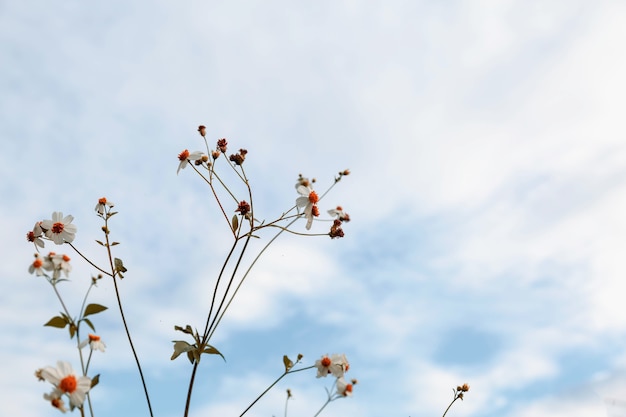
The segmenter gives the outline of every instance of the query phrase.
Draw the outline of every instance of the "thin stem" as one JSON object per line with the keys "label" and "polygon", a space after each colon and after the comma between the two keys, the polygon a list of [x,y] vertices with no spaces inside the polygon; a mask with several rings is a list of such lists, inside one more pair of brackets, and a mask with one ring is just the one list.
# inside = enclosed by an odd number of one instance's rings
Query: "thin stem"
{"label": "thin stem", "polygon": [[110,273],[104,270],[99,267],[86,257],[71,243],[66,241],[65,243],[69,245],[73,250],[87,262],[96,269],[103,273],[104,274],[112,277],[113,275]]}
{"label": "thin stem", "polygon": [[139,359],[134,346],[124,313],[116,278],[116,269],[114,265],[113,257],[111,251],[111,246],[109,241],[108,216],[105,220],[105,235],[107,252],[110,266],[112,272],[109,275],[113,278],[113,282],[117,301],[121,317],[128,340],[139,372],[150,416],[153,417],[153,413],[148,392],[147,387],[140,363]]}
{"label": "thin stem", "polygon": [[284,377],[290,372],[286,371],[264,390],[247,408],[241,413],[239,417],[243,416],[245,414],[272,388]]}
{"label": "thin stem", "polygon": [[454,399],[453,399],[444,412],[442,416],[443,417],[445,417],[447,413],[451,407],[454,403],[459,397],[455,395]]}

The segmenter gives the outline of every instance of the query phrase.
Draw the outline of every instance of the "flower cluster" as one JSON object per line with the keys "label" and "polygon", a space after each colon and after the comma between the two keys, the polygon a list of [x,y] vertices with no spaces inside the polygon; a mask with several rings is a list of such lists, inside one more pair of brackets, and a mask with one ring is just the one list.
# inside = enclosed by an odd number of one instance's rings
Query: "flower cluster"
{"label": "flower cluster", "polygon": [[70,402],[71,407],[82,407],[86,394],[90,390],[92,383],[91,379],[86,376],[77,376],[68,362],[58,361],[56,367],[48,367],[37,370],[35,374],[38,379],[42,381],[47,381],[53,385],[53,391],[49,394],[44,394],[44,399],[50,402],[52,406],[63,412],[67,411],[62,398],[64,395],[68,397]]}
{"label": "flower cluster", "polygon": [[37,276],[48,276],[45,271],[52,272],[52,279],[56,280],[56,279],[60,278],[62,273],[67,277],[69,276],[69,272],[71,272],[72,268],[71,264],[69,263],[70,259],[66,254],[57,254],[54,252],[50,252],[47,256],[42,256],[38,253],[35,254],[35,259],[29,267],[29,273],[34,274]]}
{"label": "flower cluster", "polygon": [[352,395],[353,386],[358,382],[354,379],[349,382],[346,381],[344,374],[349,370],[350,366],[345,354],[334,354],[332,355],[324,355],[314,363],[317,370],[317,378],[324,377],[331,375],[337,378],[336,381],[336,395],[344,397]]}
{"label": "flower cluster", "polygon": [[43,237],[44,237],[58,245],[66,243],[70,243],[74,240],[77,227],[71,223],[74,217],[70,215],[64,217],[62,212],[52,212],[52,220],[45,220],[36,222],[33,230],[28,232],[26,235],[28,241],[34,243],[36,247],[44,248],[44,244]]}

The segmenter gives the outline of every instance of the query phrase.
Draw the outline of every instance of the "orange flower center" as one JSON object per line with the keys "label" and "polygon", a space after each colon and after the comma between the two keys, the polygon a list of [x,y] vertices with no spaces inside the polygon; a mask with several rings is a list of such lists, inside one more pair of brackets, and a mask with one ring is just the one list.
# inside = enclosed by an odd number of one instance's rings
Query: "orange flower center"
{"label": "orange flower center", "polygon": [[348,393],[352,393],[353,386],[351,385],[353,384],[347,384],[345,388],[344,395],[344,396],[348,394]]}
{"label": "orange flower center", "polygon": [[63,257],[63,261],[67,262],[71,261],[70,260],[69,256],[68,256],[64,254]]}
{"label": "orange flower center", "polygon": [[96,335],[91,334],[88,335],[90,340],[91,341],[93,342],[100,341],[101,337]]}
{"label": "orange flower center", "polygon": [[58,234],[62,233],[64,229],[64,224],[60,222],[59,222],[52,224],[52,229],[51,229],[53,233]]}
{"label": "orange flower center", "polygon": [[107,199],[104,197],[103,197],[99,199],[98,202],[100,204],[105,204],[107,203]]}
{"label": "orange flower center", "polygon": [[182,161],[186,160],[189,156],[190,154],[188,150],[186,148],[184,151],[179,154],[178,158],[181,162]]}
{"label": "orange flower center", "polygon": [[68,375],[60,381],[58,388],[62,391],[66,393],[72,393],[76,390],[77,386],[77,381],[75,376],[73,375]]}
{"label": "orange flower center", "polygon": [[319,200],[319,198],[316,192],[315,191],[311,191],[308,197],[309,201],[313,204],[316,204]]}
{"label": "orange flower center", "polygon": [[33,263],[33,267],[35,268],[39,268],[42,267],[43,263],[44,262],[40,260],[42,259],[37,258]]}
{"label": "orange flower center", "polygon": [[331,365],[331,361],[328,357],[324,357],[323,359],[322,357],[321,364],[325,367],[327,367]]}

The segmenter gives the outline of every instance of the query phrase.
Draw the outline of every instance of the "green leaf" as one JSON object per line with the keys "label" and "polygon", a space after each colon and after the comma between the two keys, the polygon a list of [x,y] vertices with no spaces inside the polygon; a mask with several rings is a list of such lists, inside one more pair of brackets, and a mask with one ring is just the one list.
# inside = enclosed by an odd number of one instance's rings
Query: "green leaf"
{"label": "green leaf", "polygon": [[86,316],[99,313],[107,309],[107,307],[97,304],[93,303],[86,306],[83,316],[86,317]]}
{"label": "green leaf", "polygon": [[285,372],[288,372],[294,365],[294,363],[289,359],[287,355],[284,355],[283,358],[283,363],[285,367]]}
{"label": "green leaf", "polygon": [[119,242],[113,242],[112,241],[111,246],[115,246],[119,244]]}
{"label": "green leaf", "polygon": [[210,345],[206,345],[208,346],[204,349],[202,353],[211,354],[216,354],[221,356],[224,361],[225,361],[225,357],[214,347]]}
{"label": "green leaf", "polygon": [[233,215],[231,222],[232,222],[232,229],[235,233],[237,231],[238,227],[238,217],[237,215]]}
{"label": "green leaf", "polygon": [[96,242],[102,246],[105,246],[105,244],[99,240],[95,240]]}
{"label": "green leaf", "polygon": [[194,364],[194,360],[195,360],[194,354],[190,351],[188,353],[187,351],[187,356],[191,364]]}
{"label": "green leaf", "polygon": [[100,374],[97,374],[96,376],[91,379],[91,388],[95,387],[99,382],[99,380]]}
{"label": "green leaf", "polygon": [[90,320],[86,318],[83,318],[82,321],[85,322],[95,333],[95,328]]}
{"label": "green leaf", "polygon": [[65,319],[64,318],[59,316],[56,316],[52,318],[43,326],[47,326],[59,328],[64,328],[69,322]]}

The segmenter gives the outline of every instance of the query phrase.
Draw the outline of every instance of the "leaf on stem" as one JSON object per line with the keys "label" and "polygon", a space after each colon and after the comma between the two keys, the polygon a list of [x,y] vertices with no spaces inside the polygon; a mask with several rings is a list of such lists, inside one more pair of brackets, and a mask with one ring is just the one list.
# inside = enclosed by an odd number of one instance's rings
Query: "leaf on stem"
{"label": "leaf on stem", "polygon": [[56,316],[52,318],[43,326],[47,326],[59,328],[63,328],[69,323],[65,318],[58,316]]}
{"label": "leaf on stem", "polygon": [[114,258],[114,261],[115,273],[116,271],[120,278],[123,278],[122,272],[127,272],[127,269],[124,267],[123,262],[122,260],[118,258]]}
{"label": "leaf on stem", "polygon": [[89,319],[85,318],[84,317],[81,321],[85,322],[92,330],[93,331],[95,332],[95,328],[91,321]]}
{"label": "leaf on stem", "polygon": [[84,317],[91,315],[96,314],[108,309],[106,306],[101,305],[93,303],[86,306],[83,316]]}
{"label": "leaf on stem", "polygon": [[171,361],[172,360],[176,359],[179,355],[183,353],[192,351],[192,350],[196,349],[196,345],[192,345],[185,341],[172,341],[174,344],[174,352],[171,357]]}
{"label": "leaf on stem", "polygon": [[294,365],[294,363],[289,359],[287,355],[284,355],[283,358],[283,363],[285,367],[285,372],[289,372],[289,371]]}
{"label": "leaf on stem", "polygon": [[99,380],[100,374],[98,374],[92,378],[91,381],[91,388],[95,387],[99,382]]}
{"label": "leaf on stem", "polygon": [[238,217],[237,215],[233,215],[231,222],[232,222],[232,225],[231,225],[233,232],[236,232],[238,228]]}
{"label": "leaf on stem", "polygon": [[186,325],[185,329],[180,326],[175,325],[175,330],[180,331],[184,333],[193,335],[193,331],[190,325]]}
{"label": "leaf on stem", "polygon": [[207,345],[207,346],[203,351],[202,353],[211,354],[216,354],[222,357],[222,358],[225,362],[225,357],[214,347],[210,345]]}

